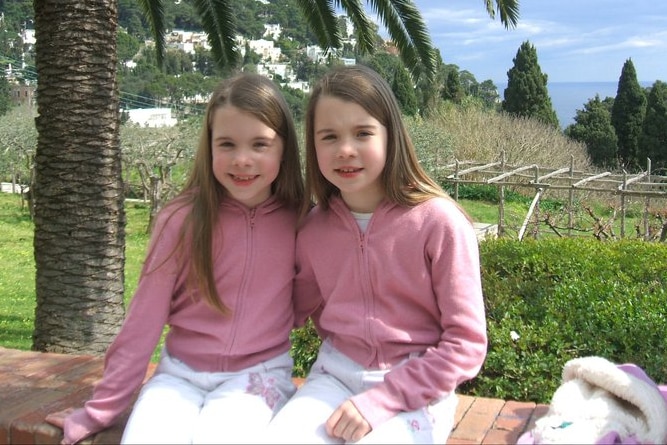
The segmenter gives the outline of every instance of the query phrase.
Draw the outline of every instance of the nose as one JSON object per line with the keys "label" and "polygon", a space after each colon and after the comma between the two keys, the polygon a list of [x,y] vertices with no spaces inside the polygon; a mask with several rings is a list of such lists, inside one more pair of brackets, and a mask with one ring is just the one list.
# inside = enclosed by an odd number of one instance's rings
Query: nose
{"label": "nose", "polygon": [[235,152],[232,162],[235,166],[249,166],[252,162],[252,154],[249,150],[241,149]]}
{"label": "nose", "polygon": [[336,154],[339,159],[344,159],[356,156],[356,150],[352,142],[346,139],[344,141],[342,138],[338,147]]}

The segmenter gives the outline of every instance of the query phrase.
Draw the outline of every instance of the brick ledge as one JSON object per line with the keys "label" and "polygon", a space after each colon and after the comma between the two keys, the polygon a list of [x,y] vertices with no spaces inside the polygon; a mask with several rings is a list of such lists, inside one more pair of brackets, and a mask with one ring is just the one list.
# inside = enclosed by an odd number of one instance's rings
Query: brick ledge
{"label": "brick ledge", "polygon": [[[93,387],[102,375],[103,357],[88,355],[71,355],[17,350],[0,347],[0,440],[0,444],[34,443],[39,444],[58,444],[62,438],[62,431],[44,421],[46,414],[70,407],[82,406],[91,396]],[[446,444],[515,444],[522,433],[532,428],[535,420],[546,413],[548,405],[537,405],[531,402],[521,402],[460,395],[455,421],[455,427]],[[83,442],[91,444],[119,444],[130,411],[129,408],[116,425]],[[147,371],[147,378],[151,375],[155,367],[154,363]]]}

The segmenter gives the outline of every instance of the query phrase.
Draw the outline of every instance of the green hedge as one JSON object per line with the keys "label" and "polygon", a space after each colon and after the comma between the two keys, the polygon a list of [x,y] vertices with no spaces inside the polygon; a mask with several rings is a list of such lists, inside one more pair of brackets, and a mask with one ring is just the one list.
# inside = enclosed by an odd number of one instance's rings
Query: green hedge
{"label": "green hedge", "polygon": [[[559,384],[563,365],[571,358],[598,355],[617,363],[634,363],[642,367],[656,382],[667,384],[667,245],[633,240],[609,242],[602,242],[592,239],[517,240],[486,240],[480,245],[483,286],[486,302],[489,343],[487,358],[479,375],[473,380],[462,385],[458,392],[480,396],[548,403]],[[311,325],[293,334],[297,375],[304,375],[314,360],[319,342]]]}

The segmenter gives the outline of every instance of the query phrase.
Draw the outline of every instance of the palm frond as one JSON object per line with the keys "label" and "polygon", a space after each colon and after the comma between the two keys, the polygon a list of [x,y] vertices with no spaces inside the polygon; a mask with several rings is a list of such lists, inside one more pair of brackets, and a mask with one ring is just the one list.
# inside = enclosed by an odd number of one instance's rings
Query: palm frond
{"label": "palm frond", "polygon": [[213,56],[218,66],[234,66],[240,61],[240,55],[235,38],[237,30],[230,0],[193,0],[193,4],[198,13],[203,29],[207,33]]}
{"label": "palm frond", "polygon": [[357,45],[360,52],[365,53],[371,53],[374,49],[375,38],[374,27],[372,22],[366,13],[363,4],[360,0],[341,0],[340,2],[342,9],[346,11],[347,15],[353,23],[358,38]]}
{"label": "palm frond", "polygon": [[[516,27],[519,17],[519,0],[496,0],[497,8],[500,15],[500,19],[505,28]],[[496,8],[494,8],[493,0],[484,0],[487,12],[492,19],[495,18],[495,12]]]}
{"label": "palm frond", "polygon": [[164,13],[164,5],[162,0],[139,0],[139,4],[144,16],[148,23],[155,42],[156,53],[158,66],[161,67],[164,59],[165,47],[165,36]]}
{"label": "palm frond", "polygon": [[297,4],[301,10],[304,17],[318,40],[319,46],[327,51],[333,48],[339,48],[342,46],[340,32],[338,27],[336,14],[332,0],[297,0]]}
{"label": "palm frond", "polygon": [[367,0],[376,11],[398,49],[402,60],[413,76],[417,81],[422,74],[430,80],[434,78],[436,71],[436,54],[432,44],[428,30],[414,2],[409,0]]}

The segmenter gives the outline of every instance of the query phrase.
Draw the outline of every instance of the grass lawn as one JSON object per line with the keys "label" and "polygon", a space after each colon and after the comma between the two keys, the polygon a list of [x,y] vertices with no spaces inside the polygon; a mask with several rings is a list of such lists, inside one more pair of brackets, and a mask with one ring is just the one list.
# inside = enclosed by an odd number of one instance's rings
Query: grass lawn
{"label": "grass lawn", "polygon": [[[34,227],[27,209],[21,209],[19,196],[0,193],[0,346],[30,351],[32,343],[32,331],[34,326],[35,294],[35,264],[33,252],[33,235]],[[148,221],[148,208],[141,204],[129,203],[126,207],[128,224],[126,230],[125,299],[127,303],[135,291],[143,261],[148,240],[146,229]]]}
{"label": "grass lawn", "polygon": [[0,193],[0,345],[10,348],[23,349],[30,349],[35,304],[35,265],[33,253],[33,225],[27,210],[21,211],[19,197]]}

